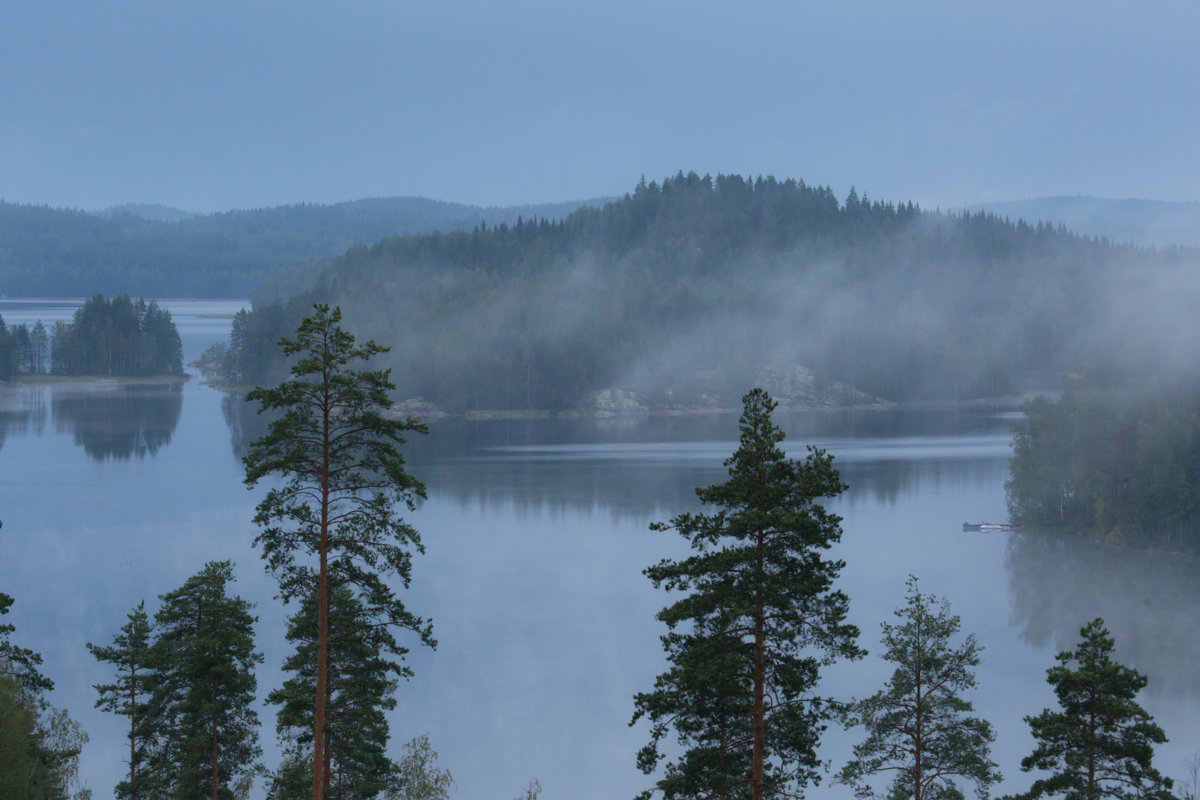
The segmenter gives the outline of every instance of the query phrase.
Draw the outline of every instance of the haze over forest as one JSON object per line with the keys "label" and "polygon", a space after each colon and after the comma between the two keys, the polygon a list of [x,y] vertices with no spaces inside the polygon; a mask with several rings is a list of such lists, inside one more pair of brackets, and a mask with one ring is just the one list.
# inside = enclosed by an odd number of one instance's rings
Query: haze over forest
{"label": "haze over forest", "polygon": [[[1043,680],[1054,652],[1102,610],[1118,634],[1117,654],[1155,677],[1146,694],[1171,737],[1162,771],[1178,776],[1190,752],[1191,783],[1175,787],[1186,800],[1200,795],[1194,581],[1200,545],[1200,183],[1200,7],[1180,2],[930,3],[660,2],[210,3],[62,2],[6,7],[0,45],[0,324],[1,434],[8,471],[0,484],[0,743],[57,774],[55,800],[102,798],[134,771],[136,726],[91,706],[118,656],[99,664],[84,644],[110,641],[140,600],[155,606],[159,713],[173,685],[197,690],[208,652],[161,654],[199,639],[163,623],[197,619],[184,590],[233,580],[248,601],[209,628],[242,638],[245,677],[262,660],[233,703],[243,716],[241,763],[218,770],[215,719],[210,730],[212,791],[240,768],[248,797],[299,800],[323,761],[304,739],[324,700],[348,698],[325,731],[364,737],[335,757],[356,796],[398,798],[402,743],[427,731],[468,799],[512,795],[533,774],[545,779],[546,797],[629,797],[655,779],[634,774],[646,731],[624,724],[662,666],[663,598],[641,570],[673,552],[646,524],[696,507],[693,489],[719,474],[742,394],[759,385],[781,402],[794,454],[809,440],[836,442],[845,497],[832,474],[820,501],[846,520],[846,538],[829,540],[868,659],[822,671],[820,690],[850,696],[883,674],[874,632],[895,606],[904,573],[919,573],[932,595],[947,593],[989,651],[980,669],[979,714],[995,720],[1006,791],[1028,788],[1025,714],[1055,701]],[[391,349],[375,360],[397,385],[382,421],[426,415],[431,434],[401,448],[429,497],[399,511],[426,539],[426,555],[402,527],[386,590],[334,600],[351,619],[393,591],[435,622],[436,654],[399,629],[414,680],[392,685],[404,671],[386,638],[351,642],[369,679],[332,688],[319,677],[320,592],[281,587],[262,565],[242,459],[267,422],[242,395],[288,375],[279,345],[319,303],[339,307],[346,330]],[[155,298],[249,301],[198,364],[207,381],[185,380],[182,341]],[[746,702],[737,667],[683,684],[705,713],[719,684],[722,746]],[[200,749],[159,731],[156,780],[189,780]],[[157,373],[153,387],[72,375],[101,372],[91,354]],[[746,650],[699,618],[691,632],[736,664]],[[197,353],[232,307],[190,314]],[[90,296],[76,323],[13,322],[28,307],[64,314]],[[959,522],[1007,516],[1020,530],[966,533]],[[850,749],[831,724],[820,757],[839,759]],[[22,780],[33,770],[0,769],[0,799]],[[354,554],[332,562],[354,578],[360,565]],[[826,782],[802,796],[849,796]],[[289,693],[282,718],[267,697]]]}

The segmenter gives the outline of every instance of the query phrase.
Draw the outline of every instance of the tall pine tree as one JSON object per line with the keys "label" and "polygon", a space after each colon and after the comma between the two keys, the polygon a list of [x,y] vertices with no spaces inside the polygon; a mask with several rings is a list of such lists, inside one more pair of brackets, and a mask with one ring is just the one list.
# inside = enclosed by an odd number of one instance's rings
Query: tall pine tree
{"label": "tall pine tree", "polygon": [[413,551],[422,552],[419,533],[396,512],[397,506],[414,510],[416,499],[424,496],[424,486],[406,472],[399,448],[407,431],[425,432],[425,427],[413,418],[395,419],[383,415],[391,403],[387,393],[394,388],[386,371],[357,370],[353,366],[387,350],[372,341],[356,346],[354,336],[340,328],[341,310],[315,304],[313,314],[301,322],[294,340],[281,340],[284,354],[299,357],[290,369],[292,377],[272,389],[254,388],[245,399],[259,402],[261,411],[281,412],[265,436],[254,442],[245,460],[247,484],[252,486],[268,475],[279,474],[283,485],[270,489],[258,507],[255,522],[262,529],[255,541],[279,582],[284,600],[315,598],[316,612],[313,706],[312,799],[322,800],[328,783],[326,746],[331,673],[330,600],[333,587],[344,587],[360,601],[357,624],[409,629],[427,646],[435,646],[430,623],[410,613],[386,577],[397,578],[405,588],[410,582]]}
{"label": "tall pine tree", "polygon": [[143,764],[146,754],[147,740],[154,738],[146,714],[152,675],[150,666],[152,626],[142,601],[128,616],[128,620],[109,646],[86,645],[88,649],[97,660],[113,665],[116,673],[113,683],[94,686],[99,694],[95,707],[130,718],[127,737],[129,742],[129,778],[116,786],[114,792],[117,798],[132,800],[148,800],[153,796],[146,791],[147,777]]}
{"label": "tall pine tree", "polygon": [[[364,610],[354,594],[343,586],[333,586],[330,591],[329,630],[330,669],[326,689],[324,796],[341,800],[371,800],[389,785],[395,766],[386,755],[389,732],[385,712],[395,707],[394,689],[398,678],[408,676],[408,670],[383,654],[400,650],[389,629],[363,623]],[[297,649],[285,662],[284,670],[292,675],[268,697],[268,702],[279,706],[277,727],[285,740],[295,742],[298,749],[285,755],[288,761],[277,782],[282,786],[295,780],[296,763],[308,764],[312,743],[316,661],[317,605],[315,596],[309,595],[289,623],[287,635]]]}
{"label": "tall pine tree", "polygon": [[846,622],[848,598],[833,585],[844,563],[823,556],[840,537],[840,520],[817,501],[839,495],[845,488],[828,454],[810,446],[804,461],[789,460],[779,446],[785,435],[770,419],[776,405],[762,389],[754,389],[743,398],[740,446],[726,462],[728,481],[696,490],[701,503],[718,509],[712,514],[684,513],[653,530],[674,530],[687,539],[697,554],[679,561],[665,560],[645,570],[655,586],[688,593],[657,615],[671,629],[663,638],[670,669],[658,677],[654,690],[636,695],[634,722],[645,716],[652,724],[652,740],[638,755],[639,768],[651,774],[663,757],[659,745],[672,728],[684,751],[655,785],[668,798],[716,797],[761,799],[797,795],[806,784],[819,780],[818,740],[832,708],[814,693],[821,668],[840,659],[861,657],[856,628]]}

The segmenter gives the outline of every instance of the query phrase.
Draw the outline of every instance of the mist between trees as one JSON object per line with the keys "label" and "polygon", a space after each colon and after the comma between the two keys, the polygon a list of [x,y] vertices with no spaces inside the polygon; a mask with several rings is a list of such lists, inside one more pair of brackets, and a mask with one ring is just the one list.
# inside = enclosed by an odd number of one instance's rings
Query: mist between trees
{"label": "mist between trees", "polygon": [[[128,718],[129,776],[114,789],[118,797],[243,798],[262,782],[271,798],[449,798],[454,780],[426,736],[415,735],[396,762],[387,754],[388,720],[399,678],[411,677],[397,633],[432,645],[430,621],[412,616],[375,570],[398,576],[402,589],[421,540],[392,510],[421,485],[393,463],[387,430],[369,430],[387,375],[353,370],[349,363],[375,350],[342,337],[328,308],[318,308],[297,337],[296,379],[260,396],[310,409],[312,429],[283,417],[246,460],[248,479],[283,466],[296,477],[268,495],[259,508],[260,545],[285,598],[297,602],[287,633],[297,650],[284,666],[290,676],[267,700],[278,707],[277,732],[288,746],[275,768],[259,763],[259,722],[251,707],[257,684],[252,609],[228,590],[234,576],[229,562],[211,562],[177,589],[164,593],[153,617],[139,604],[110,644],[88,648],[115,671],[112,684],[97,686],[99,706]],[[822,506],[845,489],[830,454],[811,448],[804,460],[787,459],[779,445],[784,436],[771,420],[775,402],[759,388],[744,396],[740,447],[726,460],[729,480],[696,491],[709,513],[687,512],[651,530],[681,534],[691,542],[694,556],[648,566],[646,575],[675,598],[661,613],[668,667],[651,690],[632,699],[633,723],[650,722],[652,742],[635,760],[650,777],[646,797],[782,798],[814,795],[828,768],[816,755],[825,729],[837,719],[866,734],[835,777],[864,797],[957,798],[970,783],[982,797],[1001,775],[990,756],[991,726],[973,715],[974,673],[984,649],[951,612],[948,601],[923,593],[914,577],[892,623],[884,622],[881,657],[896,670],[882,689],[856,700],[820,694],[819,674],[864,655],[859,630],[845,621],[852,600],[837,586],[842,563],[825,553],[840,537],[840,518]],[[1019,766],[1032,774],[1030,790],[1011,800],[1035,800],[1046,795],[1167,799],[1173,784],[1153,767],[1153,750],[1166,736],[1135,700],[1147,679],[1112,659],[1116,643],[1098,618],[1081,629],[1078,647],[1060,653],[1046,675],[1059,704],[1026,717],[1037,746]],[[89,797],[73,767],[86,737],[64,713],[48,708],[39,657],[11,641],[12,626],[0,626],[0,738],[0,777],[15,798]],[[332,463],[333,492],[350,492],[331,506],[321,500],[322,471],[308,471],[328,432],[349,449]],[[348,430],[384,440],[363,448],[344,438]],[[382,471],[358,473],[383,445]],[[328,403],[338,423],[326,432],[322,404]],[[536,779],[520,797],[531,800],[541,793]],[[331,566],[327,592],[319,591],[326,562]],[[316,437],[296,451],[287,446],[296,438]],[[13,599],[0,594],[0,612],[7,612]]]}
{"label": "mist between trees", "polygon": [[747,385],[762,385],[789,405],[843,405],[995,396],[1048,385],[1082,362],[1136,353],[1179,367],[1177,339],[1196,326],[1187,301],[1196,298],[1194,250],[1139,248],[1076,235],[1059,226],[1014,222],[991,215],[939,213],[851,194],[841,202],[826,188],[808,186],[801,181],[679,174],[660,183],[641,183],[632,193],[601,208],[582,208],[561,221],[522,219],[514,225],[481,223],[471,232],[395,237],[281,273],[258,288],[253,312],[239,322],[229,343],[210,360],[210,368],[236,384],[269,382],[284,373],[274,345],[317,301],[338,304],[352,328],[393,348],[385,363],[394,369],[400,399],[421,398],[445,410],[588,409],[608,401],[597,394],[610,389],[632,394],[632,408],[733,408]]}

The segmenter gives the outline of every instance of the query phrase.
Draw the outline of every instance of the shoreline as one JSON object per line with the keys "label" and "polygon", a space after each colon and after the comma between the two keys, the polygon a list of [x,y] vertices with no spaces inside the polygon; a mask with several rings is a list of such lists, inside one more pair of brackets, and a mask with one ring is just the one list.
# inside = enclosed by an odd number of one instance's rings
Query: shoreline
{"label": "shoreline", "polygon": [[42,375],[24,375],[18,376],[7,382],[0,382],[0,384],[8,387],[53,385],[58,386],[76,384],[86,386],[157,384],[165,385],[172,384],[182,384],[194,378],[189,374],[177,375],[138,376],[62,375],[40,374]]}

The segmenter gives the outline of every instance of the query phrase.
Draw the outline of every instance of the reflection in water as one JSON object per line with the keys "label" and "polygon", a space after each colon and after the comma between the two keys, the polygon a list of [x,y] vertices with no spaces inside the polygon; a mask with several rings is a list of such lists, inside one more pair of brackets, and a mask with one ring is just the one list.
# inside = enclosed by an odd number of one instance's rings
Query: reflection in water
{"label": "reflection in water", "polygon": [[229,429],[233,453],[239,461],[247,454],[251,443],[267,433],[271,416],[258,413],[259,404],[255,402],[246,402],[244,393],[224,392],[221,399],[222,415]]}
{"label": "reflection in water", "polygon": [[1195,579],[1199,566],[1194,558],[1165,553],[1137,551],[1094,544],[1072,536],[1047,532],[1013,533],[1008,541],[1006,564],[1009,572],[1012,623],[1020,627],[1022,640],[1031,645],[1062,650],[1076,646],[1080,628],[1090,620],[1101,616],[1117,642],[1117,657],[1148,676],[1147,696],[1172,698],[1200,696],[1200,638],[1180,632],[1190,632],[1200,612],[1200,590]]}
{"label": "reflection in water", "polygon": [[169,443],[180,418],[182,406],[182,382],[154,384],[101,384],[78,387],[56,387],[52,394],[52,411],[57,434],[72,434],[75,444],[82,446],[89,456],[98,461],[109,459],[127,460],[136,455],[140,459],[153,454]]}
{"label": "reflection in water", "polygon": [[44,395],[36,389],[25,387],[16,387],[0,393],[0,447],[9,435],[41,435],[45,427],[47,412]]}
{"label": "reflection in water", "polygon": [[[601,512],[623,519],[672,514],[696,502],[694,489],[724,479],[723,461],[735,450],[738,432],[736,415],[719,414],[646,419],[574,420],[443,420],[431,423],[429,436],[411,435],[403,450],[415,474],[433,491],[463,507],[510,508],[521,514],[549,511]],[[930,487],[947,491],[995,483],[1009,452],[1009,420],[993,413],[889,410],[883,411],[781,413],[779,418],[789,432],[786,448],[793,457],[803,457],[806,443],[828,449],[851,490],[844,501],[894,504],[898,498]],[[223,403],[235,453],[241,456],[248,442],[265,431],[265,423],[250,405],[231,395]]]}

